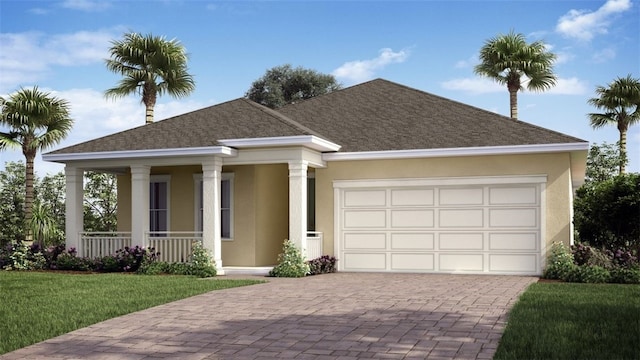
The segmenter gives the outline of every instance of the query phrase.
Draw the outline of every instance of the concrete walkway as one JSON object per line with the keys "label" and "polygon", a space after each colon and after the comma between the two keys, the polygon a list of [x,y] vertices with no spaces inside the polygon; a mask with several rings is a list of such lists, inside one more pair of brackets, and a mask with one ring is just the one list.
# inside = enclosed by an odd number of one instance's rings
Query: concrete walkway
{"label": "concrete walkway", "polygon": [[376,274],[338,273],[297,279],[269,279],[268,283],[207,293],[102,322],[4,355],[3,359],[302,359],[491,359],[504,329],[507,312],[524,289],[538,279],[533,277],[418,274]]}

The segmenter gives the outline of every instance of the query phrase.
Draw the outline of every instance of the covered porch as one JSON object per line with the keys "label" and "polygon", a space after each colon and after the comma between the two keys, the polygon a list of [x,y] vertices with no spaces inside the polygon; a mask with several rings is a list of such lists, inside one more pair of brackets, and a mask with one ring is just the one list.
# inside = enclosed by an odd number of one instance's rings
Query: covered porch
{"label": "covered porch", "polygon": [[[325,253],[322,232],[309,231],[307,213],[308,190],[307,185],[310,168],[325,167],[320,151],[333,150],[337,147],[313,136],[298,136],[293,138],[224,140],[226,146],[190,149],[170,149],[102,154],[70,154],[50,155],[44,160],[65,162],[66,188],[66,247],[76,248],[79,256],[97,257],[112,254],[118,249],[128,246],[153,247],[160,255],[160,260],[172,262],[188,261],[194,243],[199,242],[212,256],[219,274],[224,274],[226,266],[256,266],[275,265],[275,255],[269,264],[257,259],[264,251],[264,235],[260,229],[271,212],[281,213],[284,217],[279,222],[280,232],[271,231],[270,237],[278,236],[279,250],[285,237],[292,240],[309,260]],[[189,225],[173,226],[154,231],[150,214],[150,185],[153,177],[167,168],[178,169],[185,167],[194,168],[191,181],[197,176],[200,182],[202,202],[199,213],[200,229],[193,219]],[[83,230],[83,173],[89,170],[117,173],[128,191],[126,196],[118,192],[118,233],[88,233]],[[244,171],[247,166],[263,170],[265,166],[277,166],[277,178],[255,175],[250,186],[261,187],[261,194],[270,194],[269,187],[285,185],[277,194],[277,201],[283,203],[273,210],[269,208],[269,201],[274,201],[276,194],[264,201],[260,209],[246,199]],[[251,236],[253,243],[254,258],[242,263],[226,260],[224,248],[239,247],[245,236],[243,217],[254,217]],[[233,192],[238,208],[226,215],[221,205],[223,168],[234,175],[237,186]],[[171,198],[189,199],[193,205],[193,196],[180,181],[187,177],[184,173],[170,185],[175,188]],[[231,239],[223,238],[225,215],[235,218],[235,235]],[[167,211],[173,217],[180,217],[188,205],[179,206],[178,201],[167,205]]]}

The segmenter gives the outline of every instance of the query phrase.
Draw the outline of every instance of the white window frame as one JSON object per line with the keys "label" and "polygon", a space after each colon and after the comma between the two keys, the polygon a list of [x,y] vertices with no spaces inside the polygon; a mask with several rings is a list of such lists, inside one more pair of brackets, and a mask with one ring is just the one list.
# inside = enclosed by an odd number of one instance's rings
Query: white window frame
{"label": "white window frame", "polygon": [[[201,232],[203,227],[202,220],[202,207],[203,203],[202,192],[202,174],[193,174],[194,182],[194,229]],[[221,241],[233,241],[234,235],[234,173],[221,173],[221,181],[229,181],[229,198],[230,204],[229,213],[229,237],[223,237],[221,233]],[[222,222],[222,204],[220,204],[220,219]],[[222,192],[221,195],[221,202],[222,200]],[[221,193],[222,191],[222,185],[221,187]]]}
{"label": "white window frame", "polygon": [[[171,207],[170,198],[171,179],[170,175],[151,175],[149,179],[150,185],[151,190],[151,183],[166,183],[166,194],[165,192],[167,206],[166,213],[166,218],[165,220],[167,225],[167,229],[163,230],[151,229],[151,220],[149,223],[150,228],[149,229],[150,232],[165,232],[163,231],[170,232],[170,221],[171,217],[170,215]],[[151,209],[151,196],[149,199],[149,213],[148,215],[151,219],[151,212],[158,209]]]}

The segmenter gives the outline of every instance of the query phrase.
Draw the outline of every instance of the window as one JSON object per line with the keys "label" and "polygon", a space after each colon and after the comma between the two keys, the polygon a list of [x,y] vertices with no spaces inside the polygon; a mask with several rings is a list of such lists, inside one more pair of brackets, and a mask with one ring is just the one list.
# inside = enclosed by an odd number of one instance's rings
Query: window
{"label": "window", "polygon": [[152,236],[162,235],[157,232],[165,232],[169,230],[168,220],[169,218],[169,177],[160,175],[161,176],[151,176],[149,190],[149,204],[150,214],[149,229],[152,233]]}
{"label": "window", "polygon": [[316,230],[315,217],[315,178],[314,173],[310,173],[307,179],[307,231],[312,231],[312,232]]}
{"label": "window", "polygon": [[[233,237],[233,173],[223,173],[221,181],[221,199],[220,203],[221,235],[221,239],[231,240]],[[196,184],[196,227],[197,231],[202,231],[203,227],[203,183],[201,174],[194,176]]]}

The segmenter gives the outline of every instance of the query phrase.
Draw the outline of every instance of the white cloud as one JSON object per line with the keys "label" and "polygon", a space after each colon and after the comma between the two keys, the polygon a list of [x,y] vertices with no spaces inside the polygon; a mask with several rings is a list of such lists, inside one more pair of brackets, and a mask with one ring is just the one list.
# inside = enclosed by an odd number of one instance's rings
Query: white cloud
{"label": "white cloud", "polygon": [[555,30],[565,36],[578,39],[584,41],[589,41],[595,36],[601,34],[606,34],[614,15],[624,12],[630,9],[632,5],[630,0],[609,0],[596,11],[580,10],[573,9],[559,19]]}
{"label": "white cloud", "polygon": [[[468,92],[475,95],[480,94],[503,92],[507,92],[506,85],[502,85],[490,79],[482,77],[475,77],[473,78],[463,78],[455,79],[443,82],[441,85],[444,89]],[[542,93],[569,95],[580,95],[585,94],[587,90],[587,86],[585,82],[574,77],[570,78],[558,78],[556,86]],[[526,87],[526,79],[522,78],[523,87]]]}
{"label": "white cloud", "polygon": [[103,30],[94,32],[82,31],[66,34],[48,35],[40,32],[0,33],[0,85],[0,92],[13,91],[15,87],[22,84],[35,82],[46,76],[53,66],[75,66],[101,62],[108,57],[108,49],[110,45],[110,40],[118,36],[115,30]]}
{"label": "white cloud", "polygon": [[100,11],[105,10],[111,7],[111,3],[108,1],[100,0],[96,1],[90,0],[66,0],[62,2],[61,6],[65,8],[76,10],[91,12]]}
{"label": "white cloud", "polygon": [[585,81],[579,79],[575,77],[569,78],[558,78],[556,85],[548,91],[542,92],[543,94],[564,95],[582,95],[587,93],[588,86]]}
{"label": "white cloud", "polygon": [[501,85],[494,81],[486,78],[475,77],[473,78],[463,78],[455,79],[443,82],[441,85],[444,89],[451,90],[465,91],[474,94],[478,94],[502,92],[506,92],[506,86]]}
{"label": "white cloud", "polygon": [[356,83],[368,80],[373,78],[376,71],[381,69],[390,64],[395,63],[401,63],[405,61],[410,54],[409,49],[404,49],[398,52],[393,52],[393,50],[389,48],[384,48],[379,51],[379,56],[369,60],[358,60],[344,63],[343,65],[333,71],[332,73],[336,78],[345,80],[350,83]]}
{"label": "white cloud", "polygon": [[475,54],[464,60],[457,61],[455,65],[455,68],[468,68],[474,66],[479,63],[479,59],[477,54]]}
{"label": "white cloud", "polygon": [[596,63],[603,63],[613,59],[616,57],[616,53],[615,49],[611,48],[605,48],[597,52],[592,55],[592,60]]}

